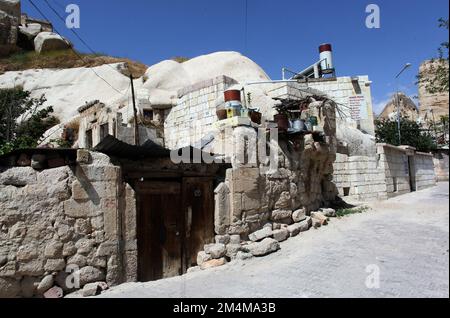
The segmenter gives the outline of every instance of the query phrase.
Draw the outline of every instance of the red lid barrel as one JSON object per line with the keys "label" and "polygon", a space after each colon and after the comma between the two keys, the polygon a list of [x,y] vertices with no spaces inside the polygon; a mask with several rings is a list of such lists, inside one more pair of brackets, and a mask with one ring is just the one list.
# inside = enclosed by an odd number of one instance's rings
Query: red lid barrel
{"label": "red lid barrel", "polygon": [[332,52],[332,45],[330,44],[323,44],[319,46],[319,51],[320,53],[327,52]]}
{"label": "red lid barrel", "polygon": [[224,92],[225,100],[225,102],[236,101],[241,101],[241,91],[239,90],[228,90]]}

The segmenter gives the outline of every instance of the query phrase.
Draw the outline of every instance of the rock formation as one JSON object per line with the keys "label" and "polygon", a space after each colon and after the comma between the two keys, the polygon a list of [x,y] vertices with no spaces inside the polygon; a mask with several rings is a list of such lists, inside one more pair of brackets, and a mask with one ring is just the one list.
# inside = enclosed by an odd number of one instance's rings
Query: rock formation
{"label": "rock formation", "polygon": [[[419,85],[420,116],[426,120],[433,120],[433,114],[436,121],[442,116],[449,115],[449,93],[447,92],[443,93],[431,94],[427,92],[424,85]],[[432,67],[436,65],[436,62],[430,61],[426,61],[420,66],[420,71],[421,75],[427,78],[432,70]]]}
{"label": "rock formation", "polygon": [[419,112],[417,107],[413,100],[404,93],[400,92],[400,93],[394,95],[385,107],[381,113],[378,117],[378,119],[396,119],[397,115],[398,103],[400,104],[400,112],[402,117],[407,118],[411,120],[417,120],[419,116]]}
{"label": "rock formation", "polygon": [[17,42],[18,34],[18,29],[20,22],[20,16],[21,12],[19,0],[1,0],[0,3],[0,56],[8,54],[15,48]]}

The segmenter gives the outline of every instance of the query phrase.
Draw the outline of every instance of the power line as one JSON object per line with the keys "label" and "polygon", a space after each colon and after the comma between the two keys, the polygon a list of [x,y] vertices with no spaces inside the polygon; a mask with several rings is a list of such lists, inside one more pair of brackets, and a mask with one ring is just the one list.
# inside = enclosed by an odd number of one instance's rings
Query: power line
{"label": "power line", "polygon": [[[95,75],[103,81],[114,90],[119,93],[119,94],[124,95],[122,92],[117,89],[112,85],[105,79],[96,72],[93,68],[89,68]],[[42,17],[48,21],[51,21],[48,18],[33,1],[34,0],[29,0],[29,1],[34,8],[40,13]],[[87,64],[83,57],[70,45],[69,47],[73,52],[83,63]],[[59,35],[62,37],[63,37],[59,31],[55,28],[54,27],[54,31]]]}
{"label": "power line", "polygon": [[[70,28],[70,30],[87,49],[93,54],[97,54],[97,52],[89,46],[85,40],[72,28]],[[66,23],[66,21],[62,15],[58,13],[58,11],[52,6],[48,0],[44,0],[49,8],[53,11],[56,16],[64,23]],[[114,68],[109,64],[105,64],[108,65],[113,70],[118,72],[118,70]]]}

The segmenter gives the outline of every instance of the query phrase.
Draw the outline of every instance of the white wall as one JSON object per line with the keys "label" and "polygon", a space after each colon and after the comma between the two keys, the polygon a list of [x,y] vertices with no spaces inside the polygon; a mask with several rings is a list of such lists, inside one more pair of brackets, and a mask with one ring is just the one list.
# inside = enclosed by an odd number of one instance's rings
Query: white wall
{"label": "white wall", "polygon": [[[353,82],[351,77],[339,77],[335,79],[323,80],[325,79],[317,80],[311,80],[308,84],[309,87],[319,90],[327,94],[339,104],[344,105],[340,108],[346,113],[346,117],[345,121],[356,126],[360,125],[360,129],[374,136],[375,133],[372,96],[371,91],[371,83],[368,76],[357,76],[357,81]],[[358,96],[358,95],[363,97],[359,111],[360,121],[352,120],[352,115],[348,108],[350,105],[350,97]]]}

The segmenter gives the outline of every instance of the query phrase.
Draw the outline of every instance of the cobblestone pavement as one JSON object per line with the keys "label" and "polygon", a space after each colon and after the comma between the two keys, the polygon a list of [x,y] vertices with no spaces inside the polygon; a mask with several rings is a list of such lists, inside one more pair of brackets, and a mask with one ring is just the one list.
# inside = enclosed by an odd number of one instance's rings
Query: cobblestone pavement
{"label": "cobblestone pavement", "polygon": [[[449,297],[449,183],[440,183],[437,187],[401,196],[387,201],[369,204],[373,209],[364,213],[333,220],[327,227],[306,232],[281,244],[281,251],[266,257],[230,263],[222,267],[206,271],[192,273],[179,277],[154,282],[125,284],[114,288],[100,297],[237,297],[385,297]],[[371,279],[376,277],[379,268],[379,288],[367,288],[366,282],[376,282]]]}

